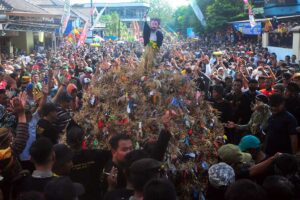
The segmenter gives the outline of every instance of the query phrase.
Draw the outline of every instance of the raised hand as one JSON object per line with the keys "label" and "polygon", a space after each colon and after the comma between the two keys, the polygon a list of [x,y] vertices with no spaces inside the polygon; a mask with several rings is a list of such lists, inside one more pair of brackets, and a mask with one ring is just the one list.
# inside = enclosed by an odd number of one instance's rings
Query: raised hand
{"label": "raised hand", "polygon": [[25,112],[25,108],[27,100],[27,96],[26,92],[21,92],[18,97],[13,98],[11,101],[12,106],[15,113],[19,113],[17,114],[23,113]]}
{"label": "raised hand", "polygon": [[44,95],[48,95],[49,93],[49,89],[48,84],[44,84],[43,82],[42,89],[41,90]]}

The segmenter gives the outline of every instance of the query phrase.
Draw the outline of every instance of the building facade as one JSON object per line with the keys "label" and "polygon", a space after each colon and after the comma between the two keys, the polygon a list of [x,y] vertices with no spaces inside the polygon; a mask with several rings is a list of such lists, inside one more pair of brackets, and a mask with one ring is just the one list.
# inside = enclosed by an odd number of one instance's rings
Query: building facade
{"label": "building facade", "polygon": [[[54,47],[62,40],[62,34],[60,30],[62,25],[61,20],[64,13],[64,1],[60,0],[28,0],[20,2],[20,0],[2,0],[0,3],[0,46],[1,52],[12,55],[21,51],[29,54],[32,50],[36,50],[42,48]],[[71,9],[69,23],[79,26],[84,26],[84,22],[89,20],[89,18],[78,12]]]}
{"label": "building facade", "polygon": [[[105,8],[103,15],[111,14],[112,13],[116,13],[120,16],[120,20],[125,24],[131,33],[135,35],[136,32],[142,30],[142,28],[144,21],[144,16],[146,12],[150,9],[150,5],[149,3],[141,2],[125,2],[123,3],[95,3],[94,2],[93,7],[97,9],[97,12],[101,12],[102,9]],[[88,10],[90,13],[91,5],[87,3],[88,4],[79,4],[73,5],[73,9]],[[94,13],[94,18],[95,20],[96,16]],[[105,33],[105,27],[103,30],[104,30]],[[99,35],[103,36],[102,34]]]}

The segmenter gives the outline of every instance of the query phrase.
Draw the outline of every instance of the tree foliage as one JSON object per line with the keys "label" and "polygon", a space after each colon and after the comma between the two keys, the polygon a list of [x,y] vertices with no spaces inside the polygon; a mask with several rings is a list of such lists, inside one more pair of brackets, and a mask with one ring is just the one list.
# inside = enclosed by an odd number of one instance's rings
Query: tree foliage
{"label": "tree foliage", "polygon": [[173,16],[174,18],[174,22],[173,27],[176,27],[176,31],[181,33],[184,35],[186,35],[186,29],[189,27],[193,27],[196,32],[200,31],[201,27],[200,23],[197,18],[193,11],[193,9],[189,6],[181,6],[183,7],[179,7],[175,12]]}
{"label": "tree foliage", "polygon": [[244,8],[244,4],[243,1],[239,0],[214,0],[213,3],[207,6],[205,14],[207,22],[208,22],[207,27],[208,30],[212,30],[219,27],[223,27],[226,23],[227,22],[243,19],[247,16],[247,13]]}
{"label": "tree foliage", "polygon": [[[172,17],[174,12],[173,8],[170,5],[166,0],[150,0],[150,9],[148,15],[151,18],[157,18],[161,19],[161,21],[162,25],[166,25],[171,23],[173,19]],[[148,2],[149,4],[149,1]]]}
{"label": "tree foliage", "polygon": [[105,31],[106,35],[113,36],[118,36],[119,34],[119,28],[120,30],[120,36],[121,38],[125,38],[129,37],[129,35],[127,25],[120,21],[120,17],[119,17],[118,13],[114,12],[113,13],[105,15],[102,16],[101,21],[105,23],[106,25],[106,29]]}
{"label": "tree foliage", "polygon": [[184,6],[180,7],[175,11],[173,16],[174,20],[174,26],[178,32],[180,32],[184,35],[186,34],[186,30],[188,27],[192,27],[196,33],[207,31],[212,31],[216,29],[221,28],[227,23],[225,22],[233,21],[241,19],[247,19],[247,13],[244,8],[244,4],[242,0],[197,0],[197,4],[198,4],[201,10],[204,15],[207,25],[206,27],[202,27],[193,10],[190,6]]}

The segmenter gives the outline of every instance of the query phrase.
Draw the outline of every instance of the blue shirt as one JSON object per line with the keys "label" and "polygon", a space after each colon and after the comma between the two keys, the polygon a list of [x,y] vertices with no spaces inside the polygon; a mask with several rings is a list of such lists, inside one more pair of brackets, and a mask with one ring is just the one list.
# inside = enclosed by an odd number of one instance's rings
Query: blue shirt
{"label": "blue shirt", "polygon": [[26,161],[30,160],[30,157],[29,150],[32,144],[36,139],[36,127],[38,122],[40,118],[40,117],[38,113],[39,112],[35,112],[32,116],[32,118],[30,122],[29,123],[29,127],[28,125],[29,131],[28,129],[29,134],[29,138],[28,138],[26,146],[22,153],[20,155],[20,160],[22,161]]}

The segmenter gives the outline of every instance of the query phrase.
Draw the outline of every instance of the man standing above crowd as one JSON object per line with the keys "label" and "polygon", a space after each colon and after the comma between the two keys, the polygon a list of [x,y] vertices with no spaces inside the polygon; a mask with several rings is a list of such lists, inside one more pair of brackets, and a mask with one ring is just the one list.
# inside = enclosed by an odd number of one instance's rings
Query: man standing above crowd
{"label": "man standing above crowd", "polygon": [[[158,30],[160,25],[160,19],[154,18],[156,19],[151,19],[150,23],[150,27],[146,21],[145,23],[143,33],[144,44],[145,48],[145,59],[144,68],[147,73],[154,66],[158,65],[157,58],[156,58],[160,48],[163,42],[163,36],[162,31]],[[147,17],[147,14],[144,16]]]}

